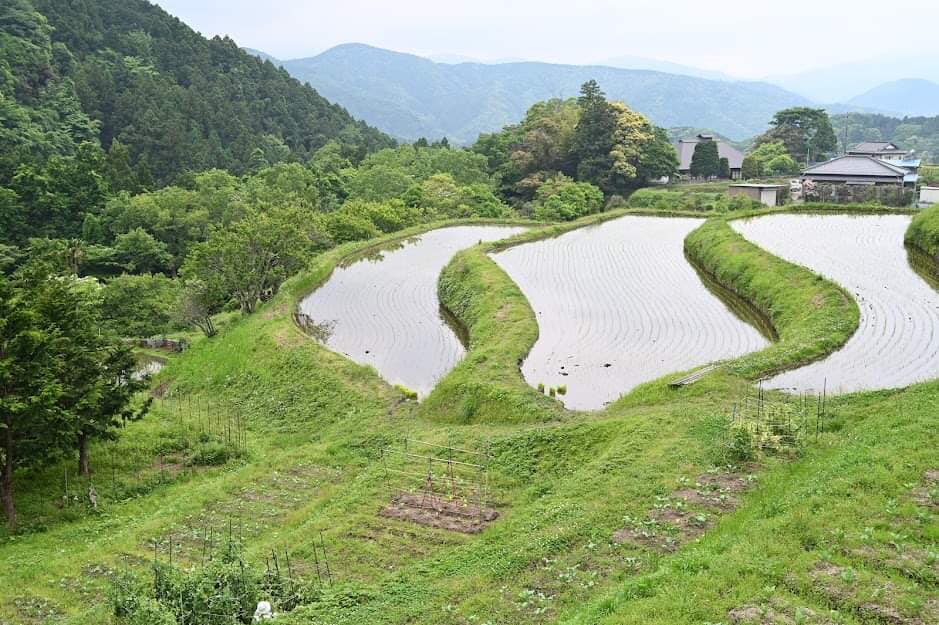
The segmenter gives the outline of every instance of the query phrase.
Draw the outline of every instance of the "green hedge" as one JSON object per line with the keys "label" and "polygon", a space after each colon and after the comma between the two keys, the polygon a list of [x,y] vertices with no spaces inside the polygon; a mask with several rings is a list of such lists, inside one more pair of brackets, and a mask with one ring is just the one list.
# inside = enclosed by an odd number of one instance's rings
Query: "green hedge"
{"label": "green hedge", "polygon": [[671,211],[716,212],[722,213],[734,211],[751,210],[761,207],[760,203],[743,196],[736,196],[732,197],[723,192],[712,193],[681,190],[682,191],[646,188],[638,190],[629,197],[628,206],[632,208]]}

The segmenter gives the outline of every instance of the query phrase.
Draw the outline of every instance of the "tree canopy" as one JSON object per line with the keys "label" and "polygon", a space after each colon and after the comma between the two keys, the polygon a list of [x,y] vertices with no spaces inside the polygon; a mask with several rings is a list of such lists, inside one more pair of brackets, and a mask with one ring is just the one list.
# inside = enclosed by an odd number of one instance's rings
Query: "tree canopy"
{"label": "tree canopy", "polygon": [[782,142],[791,158],[797,162],[815,161],[824,160],[837,150],[837,141],[829,116],[825,110],[806,107],[795,107],[782,110],[776,113],[770,123],[772,127],[756,140],[756,146],[766,143]]}
{"label": "tree canopy", "polygon": [[559,173],[582,182],[589,182],[609,194],[625,192],[674,173],[678,166],[677,156],[664,130],[654,127],[646,118],[619,102],[609,102],[595,80],[583,84],[581,96],[577,99],[547,101],[532,105],[521,124],[509,126],[498,133],[482,134],[472,150],[486,156],[491,170],[500,178],[502,192],[512,201],[521,203],[532,199],[540,185]]}

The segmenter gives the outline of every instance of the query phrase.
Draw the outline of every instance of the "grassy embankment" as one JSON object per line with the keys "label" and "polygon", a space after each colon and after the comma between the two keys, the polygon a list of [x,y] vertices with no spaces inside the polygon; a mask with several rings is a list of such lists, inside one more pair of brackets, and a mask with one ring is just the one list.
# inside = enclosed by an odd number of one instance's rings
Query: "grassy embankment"
{"label": "grassy embankment", "polygon": [[685,251],[690,260],[719,283],[752,304],[769,320],[780,339],[764,350],[745,355],[729,363],[728,370],[750,379],[804,364],[825,356],[841,347],[856,330],[859,318],[859,308],[846,291],[822,277],[765,252],[734,231],[725,219],[714,218],[688,236],[685,242]]}
{"label": "grassy embankment", "polygon": [[907,245],[932,258],[934,262],[939,263],[939,204],[922,210],[914,216],[905,236],[905,241]]}
{"label": "grassy embankment", "polygon": [[[288,317],[297,299],[328,277],[336,263],[364,246],[348,246],[321,256],[307,273],[288,282],[271,303],[170,363],[154,383],[167,384],[168,401],[123,434],[126,444],[145,441],[189,418],[176,416],[173,406],[210,398],[247,416],[250,427],[246,455],[225,465],[184,473],[140,496],[103,504],[98,512],[53,521],[47,529],[0,543],[0,584],[11,590],[0,601],[0,615],[11,622],[107,623],[112,619],[101,597],[111,571],[132,565],[145,575],[152,541],[176,542],[176,558],[198,565],[202,527],[225,528],[232,519],[251,559],[260,563],[271,548],[289,547],[294,566],[312,576],[311,552],[322,529],[337,583],[283,623],[551,623],[563,618],[584,623],[727,623],[729,609],[782,601],[821,613],[837,607],[840,623],[889,622],[878,610],[896,609],[903,618],[922,619],[935,588],[936,508],[921,502],[924,471],[935,468],[937,384],[921,385],[903,392],[862,394],[834,401],[825,428],[799,459],[764,457],[751,490],[723,512],[677,500],[673,493],[725,464],[726,413],[748,383],[732,368],[675,392],[654,381],[598,414],[571,414],[523,384],[516,362],[538,335],[529,306],[481,246],[459,255],[441,281],[441,292],[470,329],[469,356],[421,406],[407,401],[370,371],[330,352],[300,334]],[[377,451],[407,435],[431,442],[491,450],[490,477],[501,518],[479,536],[454,534],[376,516],[389,497]],[[684,506],[712,530],[673,553],[647,545],[611,542],[612,534],[657,510]],[[823,345],[830,339],[804,328],[824,329],[819,319],[851,314],[854,308],[827,296],[819,307],[775,318],[781,338]],[[809,289],[817,278],[754,249],[744,256],[783,283],[788,278]],[[746,371],[773,367],[792,354],[781,350]],[[770,311],[798,305],[780,292]],[[26,490],[47,491],[44,480],[26,479]],[[514,408],[497,412],[502,391]],[[725,232],[715,227],[716,245],[726,245]],[[665,524],[654,529],[674,537],[677,530]],[[815,287],[826,292],[837,288],[823,282]],[[465,409],[472,394],[484,399]]]}

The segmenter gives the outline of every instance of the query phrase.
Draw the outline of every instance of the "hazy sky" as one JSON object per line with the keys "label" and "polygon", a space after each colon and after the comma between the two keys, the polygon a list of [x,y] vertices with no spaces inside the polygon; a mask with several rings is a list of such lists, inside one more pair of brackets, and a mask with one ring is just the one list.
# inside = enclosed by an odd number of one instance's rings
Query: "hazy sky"
{"label": "hazy sky", "polygon": [[892,3],[879,0],[732,0],[706,2],[699,0],[476,0],[465,2],[438,0],[159,0],[156,2],[205,35],[229,34],[242,46],[260,49],[282,59],[309,56],[341,43],[358,42],[421,55],[447,53],[484,59],[515,58],[572,63],[589,63],[624,55],[651,57],[753,78],[887,55],[929,54],[939,57],[939,2],[935,0],[906,0]]}

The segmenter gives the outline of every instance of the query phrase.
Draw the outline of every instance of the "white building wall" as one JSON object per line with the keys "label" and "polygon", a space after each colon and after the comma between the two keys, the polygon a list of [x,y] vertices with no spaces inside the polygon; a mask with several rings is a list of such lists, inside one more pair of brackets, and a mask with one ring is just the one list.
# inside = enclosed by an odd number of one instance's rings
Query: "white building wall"
{"label": "white building wall", "polygon": [[760,202],[767,206],[776,206],[777,200],[777,189],[762,189],[760,196]]}
{"label": "white building wall", "polygon": [[939,203],[939,187],[922,187],[920,195],[920,203],[931,204]]}

